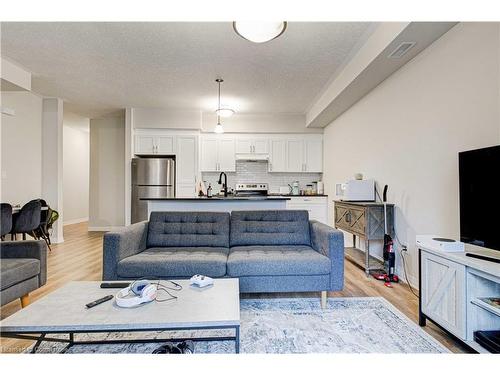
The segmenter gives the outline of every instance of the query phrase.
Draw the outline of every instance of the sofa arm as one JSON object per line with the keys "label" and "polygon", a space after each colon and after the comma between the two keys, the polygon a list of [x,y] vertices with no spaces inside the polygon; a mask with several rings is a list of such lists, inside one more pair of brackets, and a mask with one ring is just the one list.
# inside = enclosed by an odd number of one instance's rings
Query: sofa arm
{"label": "sofa arm", "polygon": [[148,222],[144,221],[126,227],[116,231],[105,233],[103,241],[103,280],[118,280],[117,269],[118,263],[122,260],[126,258],[139,253],[146,249],[146,243],[148,228]]}
{"label": "sofa arm", "polygon": [[2,259],[11,258],[27,258],[38,259],[40,262],[40,274],[38,275],[39,283],[39,287],[43,286],[47,280],[47,246],[45,242],[41,240],[27,240],[23,241],[5,241],[0,243],[0,256]]}
{"label": "sofa arm", "polygon": [[344,237],[342,232],[327,225],[311,219],[310,223],[311,243],[313,248],[320,253],[330,258],[331,264],[330,290],[342,290],[344,282]]}

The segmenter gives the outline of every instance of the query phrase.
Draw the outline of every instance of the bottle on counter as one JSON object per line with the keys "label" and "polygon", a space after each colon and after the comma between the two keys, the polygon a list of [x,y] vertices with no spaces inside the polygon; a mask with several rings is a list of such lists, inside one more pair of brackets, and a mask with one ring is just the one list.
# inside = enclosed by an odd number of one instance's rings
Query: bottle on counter
{"label": "bottle on counter", "polygon": [[207,196],[208,198],[212,198],[212,188],[210,183],[207,189]]}

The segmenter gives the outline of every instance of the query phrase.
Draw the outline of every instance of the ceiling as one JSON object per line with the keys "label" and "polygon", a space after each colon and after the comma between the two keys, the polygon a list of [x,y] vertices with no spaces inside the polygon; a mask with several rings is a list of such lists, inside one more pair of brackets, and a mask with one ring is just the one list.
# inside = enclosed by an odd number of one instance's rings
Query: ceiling
{"label": "ceiling", "polygon": [[234,34],[231,23],[29,23],[3,23],[1,25],[1,40],[2,56],[22,66],[33,73],[32,90],[42,95],[62,97],[70,110],[89,117],[97,117],[127,107],[157,107],[181,110],[194,110],[213,111],[216,107],[217,84],[213,81],[220,76],[225,80],[222,86],[222,104],[232,107],[240,113],[305,113],[320,94],[331,79],[373,31],[373,24],[365,22],[348,23],[344,22],[289,23],[286,32],[280,37],[265,44],[253,44]]}

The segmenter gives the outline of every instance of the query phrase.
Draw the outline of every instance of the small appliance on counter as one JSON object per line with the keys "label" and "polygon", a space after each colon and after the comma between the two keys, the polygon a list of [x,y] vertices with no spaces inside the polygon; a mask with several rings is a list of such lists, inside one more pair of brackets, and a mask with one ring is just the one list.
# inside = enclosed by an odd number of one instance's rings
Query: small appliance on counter
{"label": "small appliance on counter", "polygon": [[289,194],[292,195],[300,195],[300,188],[299,181],[295,181],[290,185],[289,183],[289,189],[290,187]]}
{"label": "small appliance on counter", "polygon": [[351,180],[345,183],[341,184],[336,184],[336,194],[341,200],[346,201],[363,201],[367,202],[371,201],[375,201],[375,182],[372,178],[368,180]]}
{"label": "small appliance on counter", "polygon": [[324,183],[321,181],[313,181],[313,188],[314,194],[321,195],[325,194],[324,193]]}

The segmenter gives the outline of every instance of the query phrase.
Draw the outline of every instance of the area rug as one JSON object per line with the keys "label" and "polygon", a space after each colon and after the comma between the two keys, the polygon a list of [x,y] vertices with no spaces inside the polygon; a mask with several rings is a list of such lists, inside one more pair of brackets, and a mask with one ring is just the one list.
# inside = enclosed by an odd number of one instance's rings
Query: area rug
{"label": "area rug", "polygon": [[[330,298],[326,309],[321,309],[319,299],[242,299],[240,303],[241,307],[241,338],[240,349],[241,353],[430,353],[450,353],[447,349],[384,299],[380,297],[367,297],[363,298]],[[78,334],[76,340],[94,340],[128,338],[155,338],[196,337],[211,335],[230,335],[231,332],[222,330],[206,332],[201,331],[185,332],[152,332],[134,333]],[[77,345],[70,348],[66,353],[149,353],[162,344],[156,343],[149,344]],[[234,353],[234,342],[229,341],[195,342],[195,353]],[[54,353],[60,351],[65,345],[44,342],[39,349],[39,353]]]}

